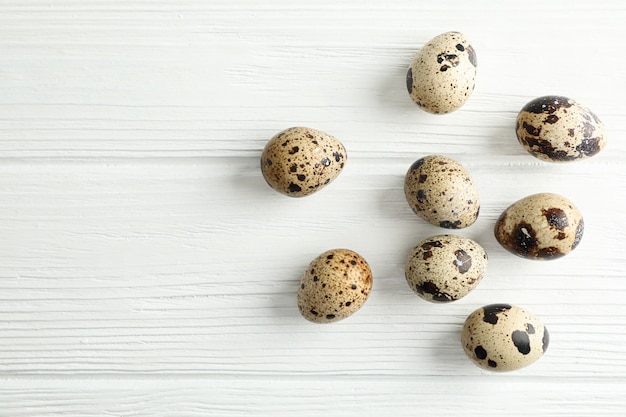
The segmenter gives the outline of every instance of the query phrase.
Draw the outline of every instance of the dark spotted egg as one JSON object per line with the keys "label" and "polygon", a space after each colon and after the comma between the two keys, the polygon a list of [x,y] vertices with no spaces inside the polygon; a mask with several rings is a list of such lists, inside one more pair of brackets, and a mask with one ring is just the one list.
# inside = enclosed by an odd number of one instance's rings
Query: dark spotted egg
{"label": "dark spotted egg", "polygon": [[462,329],[461,342],[465,353],[471,361],[480,367],[490,371],[501,372],[517,370],[533,363],[543,356],[549,345],[549,334],[546,328],[540,320],[529,312],[519,307],[506,304],[491,304],[478,309],[468,316]]}
{"label": "dark spotted egg", "polygon": [[324,252],[311,262],[301,278],[300,285],[297,295],[297,301],[300,313],[307,320],[317,323],[331,323],[347,318],[361,308],[369,296],[372,286],[372,274],[369,266],[365,259],[356,252],[346,249],[335,249]]}
{"label": "dark spotted egg", "polygon": [[479,284],[486,270],[488,261],[487,254],[481,245],[471,239],[459,236],[449,235],[438,235],[426,239],[419,243],[408,255],[405,266],[405,277],[410,288],[422,298],[430,302],[443,303],[457,300],[465,296]]}
{"label": "dark spotted egg", "polygon": [[446,32],[435,37],[425,44],[414,57],[407,72],[406,81],[409,94],[412,99],[419,107],[428,112],[436,114],[442,114],[449,113],[461,107],[469,98],[475,87],[477,61],[475,51],[467,38],[460,32]]}
{"label": "dark spotted egg", "polygon": [[576,206],[568,199],[560,195],[551,193],[541,193],[526,197],[512,204],[501,214],[495,225],[494,233],[497,240],[505,249],[523,258],[542,260],[556,259],[566,255],[576,248],[582,237],[584,229],[584,223],[582,215]]}
{"label": "dark spotted egg", "polygon": [[347,154],[346,150],[340,141],[331,135],[314,129],[303,127],[292,127],[276,134],[266,145],[261,155],[261,168],[263,176],[268,184],[277,191],[285,195],[293,197],[303,197],[318,191],[335,179],[341,172],[347,159]]}
{"label": "dark spotted egg", "polygon": [[606,137],[604,125],[593,112],[576,101],[566,97],[556,96],[544,96],[535,99],[526,104],[519,113],[517,119],[516,132],[519,142],[527,152],[541,160],[553,162],[566,162],[578,160],[594,156],[604,148],[606,143]]}
{"label": "dark spotted egg", "polygon": [[480,203],[477,189],[467,170],[453,159],[438,155],[431,155],[420,159],[411,165],[405,176],[404,187],[405,196],[410,206],[418,216],[434,225],[449,229],[460,229],[472,225],[476,220],[479,213]]}

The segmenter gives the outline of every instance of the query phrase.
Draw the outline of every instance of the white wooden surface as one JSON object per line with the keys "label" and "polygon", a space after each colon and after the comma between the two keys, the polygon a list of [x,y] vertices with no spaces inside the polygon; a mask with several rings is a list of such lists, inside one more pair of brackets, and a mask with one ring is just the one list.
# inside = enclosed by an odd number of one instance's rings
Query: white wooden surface
{"label": "white wooden surface", "polygon": [[[363,416],[463,415],[620,416],[626,415],[626,253],[624,249],[626,186],[626,57],[624,50],[626,3],[620,1],[426,2],[404,0],[335,2],[251,1],[1,1],[0,8],[0,416],[277,416],[330,415]],[[454,304],[433,305],[416,298],[405,282],[403,261],[410,248],[424,238],[443,231],[416,218],[403,198],[402,179],[412,161],[432,152],[452,156],[471,170],[482,197],[481,216],[476,224],[457,233],[478,240],[490,254],[489,272],[475,292]],[[517,143],[513,129],[516,113],[529,99],[546,94],[570,95],[595,110],[609,131],[609,147],[591,160],[564,165],[544,164],[526,154]],[[551,348],[537,364],[515,373],[496,375],[481,371],[465,358],[458,340],[463,319],[476,308],[495,301],[522,305],[541,317],[551,331]],[[571,198],[585,215],[586,231],[580,246],[568,257],[548,263],[533,263],[505,253],[491,235],[498,213],[518,198],[540,191],[558,192]],[[275,132],[294,125],[310,126],[336,135],[349,150],[349,162],[338,180],[318,194],[299,200],[279,196],[265,185],[257,165],[262,146]],[[412,55],[431,37],[448,30],[462,30],[473,42],[480,62],[476,92],[461,110],[446,116],[425,115],[407,97],[404,75]],[[374,291],[365,306],[352,318],[330,326],[316,326],[301,319],[294,301],[300,274],[315,255],[333,247],[348,247],[361,253],[373,267]]]}

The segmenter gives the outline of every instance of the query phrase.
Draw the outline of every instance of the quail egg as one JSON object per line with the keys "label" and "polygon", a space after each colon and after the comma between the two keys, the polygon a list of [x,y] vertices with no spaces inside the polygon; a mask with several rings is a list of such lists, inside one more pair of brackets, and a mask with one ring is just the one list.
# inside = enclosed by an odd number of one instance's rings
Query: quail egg
{"label": "quail egg", "polygon": [[268,184],[277,191],[285,195],[293,197],[303,197],[318,191],[335,179],[341,172],[347,159],[347,153],[341,142],[334,137],[321,131],[305,127],[292,127],[276,134],[266,145],[261,155],[261,168],[263,176]]}
{"label": "quail egg", "polygon": [[461,107],[469,98],[475,87],[477,59],[474,49],[467,38],[460,32],[447,32],[437,36],[426,43],[413,58],[407,73],[406,80],[408,92],[413,101],[421,108],[429,113],[440,114],[449,113]]}
{"label": "quail egg", "polygon": [[540,320],[529,312],[519,307],[506,304],[491,304],[478,309],[468,316],[462,329],[461,342],[465,353],[472,362],[484,369],[499,372],[518,370],[531,364],[543,356],[549,345],[549,334],[547,329]]}
{"label": "quail egg", "polygon": [[593,112],[576,101],[566,97],[556,96],[544,96],[535,99],[526,104],[518,114],[516,132],[518,140],[527,152],[541,160],[553,162],[568,162],[587,158],[596,155],[605,147],[606,137],[604,125]]}
{"label": "quail egg", "polygon": [[438,303],[455,301],[465,296],[479,284],[486,270],[488,261],[487,254],[481,245],[471,239],[452,235],[438,235],[426,239],[419,243],[408,255],[405,267],[405,277],[410,288],[417,294],[425,300]]}
{"label": "quail egg", "polygon": [[413,163],[406,174],[404,184],[405,197],[410,206],[419,217],[434,225],[449,229],[460,229],[472,225],[478,217],[480,206],[478,190],[468,172],[462,165],[450,158],[438,155],[431,155],[420,159]]}
{"label": "quail egg", "polygon": [[301,279],[297,297],[297,301],[300,313],[307,320],[317,323],[331,323],[347,318],[361,308],[369,296],[372,286],[373,277],[369,266],[362,256],[355,252],[347,249],[334,249],[322,253],[311,262]]}
{"label": "quail egg", "polygon": [[556,259],[566,255],[576,248],[582,237],[584,230],[584,223],[582,215],[576,206],[568,199],[560,195],[551,193],[541,193],[526,197],[512,204],[501,214],[496,223],[494,233],[497,240],[505,249],[523,258],[542,260]]}

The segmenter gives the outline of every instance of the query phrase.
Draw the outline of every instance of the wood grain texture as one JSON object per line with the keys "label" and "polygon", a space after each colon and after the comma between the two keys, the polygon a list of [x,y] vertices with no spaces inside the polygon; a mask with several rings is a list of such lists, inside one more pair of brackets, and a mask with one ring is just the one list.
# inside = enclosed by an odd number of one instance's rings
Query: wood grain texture
{"label": "wood grain texture", "polygon": [[[626,59],[621,54],[626,6],[617,0],[574,4],[564,1],[515,3],[446,1],[425,3],[402,0],[380,2],[198,1],[0,2],[0,326],[0,416],[81,416],[310,415],[326,412],[347,415],[474,415],[623,415],[626,411],[626,252],[623,244],[626,185],[626,114],[623,103],[626,92]],[[426,224],[411,212],[402,192],[403,175],[414,160],[429,153],[445,154],[461,162],[473,175],[483,202],[477,224],[456,233],[479,241],[490,255],[487,276],[474,292],[454,304],[434,305],[419,300],[405,284],[404,259],[414,244],[443,230]],[[525,153],[515,139],[514,120],[521,106],[534,97],[552,93],[570,96],[592,108],[606,124],[610,143],[602,153],[592,159],[564,165],[544,164]],[[531,367],[506,375],[488,375],[465,359],[459,340],[463,319],[476,308],[496,301],[522,305],[543,319],[553,337],[547,355]],[[492,229],[498,215],[513,201],[535,192],[557,192],[573,200],[585,217],[586,231],[579,248],[564,259],[546,263],[531,262],[508,255],[494,239]],[[345,170],[330,187],[305,199],[290,199],[273,192],[261,178],[258,159],[265,142],[280,129],[301,124],[330,132],[344,142],[349,156]],[[473,42],[478,54],[478,85],[468,104],[455,113],[441,117],[420,112],[407,95],[404,77],[410,58],[429,39],[446,30],[462,30]],[[350,319],[325,327],[306,322],[298,314],[295,296],[301,273],[316,255],[333,247],[347,247],[361,253],[373,267],[374,290],[366,305]]]}
{"label": "wood grain texture", "polygon": [[555,415],[582,417],[592,415],[623,416],[623,385],[605,380],[585,379],[584,384],[596,386],[596,393],[590,398],[588,389],[579,383],[538,378],[511,379],[492,376],[484,379],[452,377],[404,378],[317,378],[283,377],[279,379],[255,378],[166,379],[133,379],[115,383],[108,379],[91,379],[87,382],[71,380],[19,380],[8,386],[0,384],[7,395],[0,414],[15,417],[29,417],[35,415],[78,415],[87,417],[114,416],[170,416],[191,417],[211,415],[230,417],[255,415],[290,416],[296,415],[315,416],[323,413],[348,416],[377,415],[443,415],[486,416],[516,415],[520,411],[542,415],[546,413],[545,404],[551,404],[560,410]]}

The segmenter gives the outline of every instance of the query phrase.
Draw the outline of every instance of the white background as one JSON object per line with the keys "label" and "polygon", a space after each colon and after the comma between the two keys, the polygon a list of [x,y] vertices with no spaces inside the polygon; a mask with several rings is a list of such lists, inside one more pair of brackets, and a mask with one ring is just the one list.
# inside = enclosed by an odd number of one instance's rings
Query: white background
{"label": "white background", "polygon": [[[0,416],[297,416],[316,415],[371,416],[460,415],[623,416],[626,412],[626,284],[624,238],[626,159],[626,4],[622,1],[333,1],[297,2],[292,0],[240,1],[2,1],[0,8]],[[479,241],[490,254],[490,266],[480,286],[463,300],[447,305],[430,304],[415,296],[404,281],[404,261],[409,250],[423,238],[446,231],[427,224],[412,213],[402,194],[403,176],[414,159],[435,153],[451,156],[471,171],[483,202],[478,222],[456,233]],[[517,113],[528,100],[548,93],[569,96],[591,108],[604,121],[608,132],[608,148],[589,160],[560,165],[543,163],[527,154],[518,144],[513,130]],[[475,308],[494,302],[514,303],[540,316],[552,334],[548,354],[528,368],[508,374],[490,374],[474,366],[464,355],[459,340],[463,320]],[[493,238],[493,223],[505,207],[528,194],[548,191],[567,195],[583,212],[586,228],[581,244],[570,256],[551,262],[531,262],[506,253]],[[347,167],[334,183],[311,197],[291,200],[272,191],[260,176],[259,159],[263,146],[277,131],[302,124],[334,134],[349,150]],[[476,92],[462,109],[445,117],[426,114],[413,104],[406,91],[405,73],[412,56],[431,38],[450,29],[465,32],[479,56]],[[324,327],[304,321],[296,307],[297,284],[308,263],[322,251],[340,246],[356,250],[369,261],[375,278],[372,295],[357,315]]]}

